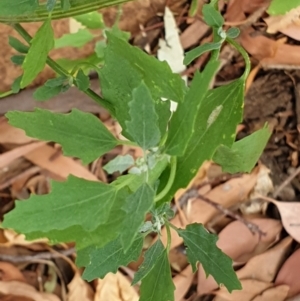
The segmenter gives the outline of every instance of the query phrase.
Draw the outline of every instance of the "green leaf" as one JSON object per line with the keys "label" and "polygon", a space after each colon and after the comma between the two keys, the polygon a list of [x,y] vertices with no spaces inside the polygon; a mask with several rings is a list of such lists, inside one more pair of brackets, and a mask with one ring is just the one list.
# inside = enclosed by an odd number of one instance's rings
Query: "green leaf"
{"label": "green leaf", "polygon": [[84,280],[90,281],[94,279],[99,278],[103,279],[108,272],[116,273],[120,266],[127,266],[129,263],[137,260],[142,250],[143,244],[143,240],[142,236],[137,237],[133,242],[125,255],[124,250],[119,238],[109,243],[101,248],[95,248],[90,254],[90,262],[87,266],[82,276]]}
{"label": "green leaf", "polygon": [[77,16],[74,17],[74,19],[89,29],[104,29],[105,27],[104,21],[102,16],[103,15],[96,11]]}
{"label": "green leaf", "polygon": [[251,172],[263,151],[271,135],[271,133],[266,125],[265,127],[242,139],[234,143],[231,148],[221,145],[216,151],[213,157],[213,161],[218,164],[221,165],[224,172],[234,173],[243,172]]}
{"label": "green leaf", "polygon": [[65,34],[60,38],[55,40],[55,49],[57,49],[65,47],[74,47],[78,48],[82,47],[94,39],[94,35],[88,30],[86,29],[80,29],[75,33]]}
{"label": "green leaf", "polygon": [[30,48],[27,53],[24,61],[22,67],[24,71],[23,76],[21,82],[21,88],[23,88],[30,84],[43,69],[46,63],[47,56],[49,52],[54,46],[54,37],[53,30],[51,26],[51,21],[49,18],[39,29],[33,38],[31,42]]}
{"label": "green leaf", "polygon": [[24,55],[14,55],[11,57],[11,61],[15,64],[18,65],[22,65],[24,61],[25,57]]}
{"label": "green leaf", "polygon": [[65,10],[69,10],[71,7],[70,0],[61,0],[61,9],[67,11]]}
{"label": "green leaf", "polygon": [[45,86],[53,88],[54,87],[58,87],[66,84],[67,82],[68,84],[69,78],[65,76],[60,76],[52,79],[47,80],[45,84]]}
{"label": "green leaf", "polygon": [[165,146],[166,147],[165,152],[173,156],[182,156],[186,149],[189,141],[193,133],[194,124],[195,124],[199,109],[203,100],[209,88],[209,86],[213,78],[219,67],[220,63],[219,61],[210,61],[207,65],[202,73],[196,72],[192,82],[191,86],[182,103],[179,103],[177,108],[171,119],[169,127],[168,136]]}
{"label": "green leaf", "polygon": [[124,219],[122,227],[123,230],[121,234],[121,242],[125,252],[129,252],[128,251],[130,247],[138,233],[138,231],[143,224],[145,220],[146,215],[152,207],[154,203],[154,199],[155,193],[153,189],[146,183],[144,183],[132,194],[128,196],[122,209],[126,212]]}
{"label": "green leaf", "polygon": [[193,60],[200,56],[204,53],[208,51],[214,50],[220,48],[222,44],[221,42],[217,42],[215,43],[206,43],[197,47],[186,53],[183,63],[186,65],[190,64]]}
{"label": "green leaf", "polygon": [[65,155],[79,157],[85,164],[89,163],[118,145],[118,141],[114,137],[96,116],[74,109],[68,114],[53,113],[47,110],[37,109],[33,112],[29,112],[11,111],[6,114],[10,124],[21,129],[25,130],[26,134],[32,137],[47,141],[53,141],[61,144]]}
{"label": "green leaf", "polygon": [[214,6],[210,4],[205,4],[203,7],[202,11],[205,23],[210,26],[219,28],[223,26],[224,23],[224,19],[218,10],[214,8]]}
{"label": "green leaf", "polygon": [[50,12],[54,9],[56,2],[56,0],[47,0],[46,6],[48,11]]}
{"label": "green leaf", "polygon": [[155,264],[151,270],[142,280],[140,288],[140,297],[139,301],[174,301],[174,293],[175,287],[172,278],[167,252],[165,249],[162,254],[158,257]]}
{"label": "green leaf", "polygon": [[84,74],[83,70],[81,69],[78,70],[75,80],[77,86],[79,90],[84,91],[85,91],[89,88],[90,84],[90,81],[88,76]]}
{"label": "green leaf", "polygon": [[121,39],[127,42],[129,40],[131,33],[129,32],[127,32],[120,30],[118,26],[116,25],[114,25],[110,28],[106,29],[106,33],[108,31],[116,37]]}
{"label": "green leaf", "polygon": [[139,86],[133,90],[132,95],[132,100],[129,104],[129,113],[131,120],[126,122],[127,131],[138,145],[142,147],[145,150],[149,149],[156,146],[159,142],[160,138],[160,132],[157,124],[158,120],[158,117],[155,111],[154,102],[148,89],[143,81]]}
{"label": "green leaf", "polygon": [[193,272],[197,271],[197,262],[200,262],[205,270],[206,276],[212,275],[218,284],[223,284],[230,293],[233,290],[243,289],[232,267],[232,260],[216,246],[217,239],[217,235],[211,234],[200,224],[195,223],[187,226],[186,229],[178,229],[177,231],[180,237],[182,237],[187,248],[187,257],[192,266]]}
{"label": "green leaf", "polygon": [[122,156],[120,155],[115,158],[107,163],[103,168],[107,173],[111,174],[118,171],[118,172],[122,173],[134,164],[134,160],[132,156],[127,154],[128,155]]}
{"label": "green leaf", "polygon": [[165,135],[168,118],[165,117],[170,116],[169,102],[165,101],[160,101],[162,97],[173,100],[178,102],[182,101],[186,88],[179,74],[173,74],[170,68],[166,62],[160,62],[156,59],[148,55],[139,49],[130,45],[126,42],[116,37],[110,32],[106,32],[108,39],[108,44],[105,50],[105,63],[99,73],[103,98],[110,102],[115,108],[115,116],[124,130],[126,126],[125,122],[131,119],[129,113],[128,104],[132,99],[132,91],[140,85],[142,80],[149,89],[155,104],[155,110],[160,122],[158,122],[161,136]]}
{"label": "green leaf", "polygon": [[227,85],[209,91],[200,106],[193,133],[184,155],[178,158],[177,163],[176,175],[172,186],[168,194],[161,202],[165,202],[170,200],[179,188],[183,188],[187,186],[205,160],[210,160],[218,147],[222,144],[231,147],[235,139],[235,135],[236,127],[242,120],[244,90],[244,80],[241,78]]}
{"label": "green leaf", "polygon": [[162,254],[165,250],[161,240],[157,240],[145,253],[143,262],[140,266],[138,271],[135,273],[134,278],[132,282],[132,286],[133,285],[137,284],[140,280],[144,279],[151,271],[154,267],[158,259]]}
{"label": "green leaf", "polygon": [[22,78],[22,74],[21,76],[17,77],[14,81],[11,88],[13,93],[15,94],[19,93],[20,89],[21,89],[20,86]]}
{"label": "green leaf", "polygon": [[189,16],[193,17],[193,15],[194,17],[196,13],[199,6],[199,4],[198,0],[192,0],[189,11]]}
{"label": "green leaf", "polygon": [[18,231],[24,233],[28,233],[42,230],[44,233],[53,229],[62,230],[72,226],[79,225],[89,232],[96,229],[98,225],[106,223],[109,217],[117,190],[112,186],[99,182],[93,182],[78,178],[73,176],[69,176],[66,182],[52,182],[52,189],[50,193],[46,195],[32,195],[26,202],[16,201],[16,208],[5,216],[4,227],[13,227]]}
{"label": "green leaf", "polygon": [[272,1],[267,11],[269,15],[283,15],[290,11],[291,10],[300,6],[300,0],[291,0],[287,1],[277,0],[272,0]]}
{"label": "green leaf", "polygon": [[25,53],[24,54],[28,52],[29,48],[27,45],[25,45],[17,39],[15,37],[9,36],[9,45],[17,51],[21,53]]}
{"label": "green leaf", "polygon": [[0,15],[3,16],[16,16],[22,14],[28,13],[32,13],[37,9],[39,5],[39,1],[37,0],[1,0],[0,3]]}
{"label": "green leaf", "polygon": [[103,59],[104,57],[104,51],[106,47],[107,46],[106,41],[102,40],[100,41],[98,41],[95,46],[95,52],[97,56],[98,57]]}
{"label": "green leaf", "polygon": [[42,86],[38,88],[37,88],[33,94],[34,99],[38,101],[46,101],[60,94],[61,93],[66,92],[70,87],[69,85],[53,86],[47,86],[46,84]]}
{"label": "green leaf", "polygon": [[231,27],[231,29],[230,27],[226,33],[227,37],[234,39],[238,37],[240,33],[240,29],[235,27]]}

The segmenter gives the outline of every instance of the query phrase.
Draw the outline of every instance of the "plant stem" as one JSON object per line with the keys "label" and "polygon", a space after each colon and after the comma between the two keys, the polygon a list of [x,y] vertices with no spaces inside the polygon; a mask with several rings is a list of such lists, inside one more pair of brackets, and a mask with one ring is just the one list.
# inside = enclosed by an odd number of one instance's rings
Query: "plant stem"
{"label": "plant stem", "polygon": [[247,78],[249,74],[251,67],[251,63],[249,57],[247,53],[241,45],[236,42],[236,41],[232,39],[227,37],[226,40],[229,43],[235,47],[243,57],[245,61],[245,70],[243,76],[245,78]]}
{"label": "plant stem", "polygon": [[171,241],[171,237],[170,224],[167,220],[165,223],[165,224],[167,235],[167,245],[166,247],[168,253],[170,251]]}
{"label": "plant stem", "polygon": [[0,92],[0,99],[11,95],[14,94],[12,90],[11,90],[4,92]]}
{"label": "plant stem", "polygon": [[118,139],[119,144],[130,146],[137,147],[139,146],[134,142],[127,140],[122,140]]}
{"label": "plant stem", "polygon": [[173,156],[175,157],[171,157],[171,163],[170,161],[171,167],[171,169],[169,178],[167,183],[163,190],[155,197],[155,202],[157,202],[164,198],[165,197],[171,188],[173,184],[176,175],[177,163],[177,157]]}
{"label": "plant stem", "polygon": [[[89,88],[87,90],[83,91],[82,91],[96,102],[108,110],[111,115],[114,116],[114,109],[113,105],[99,96],[99,95]],[[72,77],[72,75],[48,56],[46,62],[54,71],[60,75],[70,77]],[[21,25],[17,23],[18,24],[13,24],[12,26],[23,38],[26,42],[30,45],[32,38],[28,33]]]}

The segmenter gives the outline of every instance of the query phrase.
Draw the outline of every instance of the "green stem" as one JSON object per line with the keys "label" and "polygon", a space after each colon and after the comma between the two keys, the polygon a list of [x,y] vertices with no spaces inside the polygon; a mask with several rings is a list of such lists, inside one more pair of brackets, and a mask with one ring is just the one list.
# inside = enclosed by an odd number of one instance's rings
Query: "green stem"
{"label": "green stem", "polygon": [[[102,106],[110,112],[113,117],[114,115],[114,109],[113,105],[99,96],[99,95],[89,88],[87,90],[83,91],[82,91],[96,102]],[[49,57],[47,57],[46,63],[57,73],[60,75],[68,77],[72,77],[72,75],[66,70]],[[26,42],[30,45],[32,38],[24,28],[19,24],[13,24],[12,26],[23,38]]]}
{"label": "green stem", "polygon": [[127,140],[122,140],[118,139],[119,144],[124,145],[136,147],[138,147],[138,145],[134,142]]}
{"label": "green stem", "polygon": [[167,234],[167,245],[166,247],[168,253],[170,251],[171,243],[171,236],[170,223],[167,221],[165,221],[165,225]]}
{"label": "green stem", "polygon": [[3,98],[4,98],[13,94],[14,94],[12,90],[11,90],[4,92],[0,92],[0,99]]}
{"label": "green stem", "polygon": [[173,184],[176,175],[177,163],[177,157],[173,156],[175,157],[171,157],[171,169],[169,178],[167,183],[163,190],[155,197],[155,202],[157,202],[164,198],[167,194],[171,188]]}
{"label": "green stem", "polygon": [[247,53],[241,45],[236,42],[236,41],[232,39],[227,37],[226,40],[229,43],[235,47],[243,57],[245,61],[245,70],[243,76],[245,78],[247,78],[250,72],[251,68],[251,63],[249,57]]}

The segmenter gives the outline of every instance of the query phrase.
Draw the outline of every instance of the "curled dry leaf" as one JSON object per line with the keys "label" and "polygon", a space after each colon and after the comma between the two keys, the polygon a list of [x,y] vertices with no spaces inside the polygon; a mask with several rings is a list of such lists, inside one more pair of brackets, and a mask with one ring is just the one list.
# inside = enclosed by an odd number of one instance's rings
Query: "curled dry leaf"
{"label": "curled dry leaf", "polygon": [[290,289],[288,295],[289,297],[293,297],[300,293],[300,272],[299,274],[300,268],[300,249],[298,249],[287,259],[281,268],[276,278],[275,283],[276,285],[280,285],[284,284],[288,285]]}
{"label": "curled dry leaf", "polygon": [[259,281],[252,279],[246,279],[241,281],[241,282],[243,289],[238,291],[236,290],[231,293],[231,294],[223,287],[218,291],[216,292],[216,296],[214,300],[215,301],[252,301],[254,297],[255,297],[263,292],[267,289],[273,286],[273,284]]}
{"label": "curled dry leaf", "polygon": [[56,295],[52,294],[39,292],[33,287],[27,284],[22,282],[14,281],[6,282],[0,281],[0,294],[5,295],[10,295],[23,297],[35,301],[60,301],[60,300]]}
{"label": "curled dry leaf", "polygon": [[266,282],[270,282],[274,281],[275,277],[287,256],[290,251],[291,246],[293,239],[288,236],[282,240],[276,245],[272,248],[263,253],[256,256],[252,258],[248,261],[244,267],[237,271],[238,279],[245,279],[250,278]]}
{"label": "curled dry leaf", "polygon": [[82,279],[79,273],[77,271],[74,276],[72,280],[67,286],[68,286],[68,290],[67,299],[69,301],[92,301],[94,297],[94,293],[90,285]]}
{"label": "curled dry leaf", "polygon": [[[251,174],[246,174],[239,178],[231,179],[225,183],[216,187],[212,190],[205,194],[205,196],[214,202],[220,204],[226,208],[230,207],[246,199],[249,194],[253,188],[257,180],[257,176],[259,169],[255,168]],[[190,209],[187,213],[188,223],[200,223],[205,224],[210,221],[213,217],[219,213],[217,209],[206,203],[198,199],[191,201]],[[171,245],[171,249],[179,245],[184,241],[179,237],[176,231],[171,230],[172,240]],[[176,227],[183,228],[185,227],[178,215],[171,221]],[[165,229],[163,229],[162,234],[162,240],[165,245],[167,241],[167,237]]]}
{"label": "curled dry leaf", "polygon": [[[244,224],[238,221],[232,222],[219,233],[219,239],[217,242],[217,246],[234,261],[240,263],[245,263],[252,257],[263,252],[276,242],[282,229],[281,222],[271,219],[264,219],[254,219],[250,221],[257,225],[266,235],[260,238],[258,233],[253,234]],[[214,279],[210,276],[207,278],[202,267],[200,265],[198,272],[198,286],[197,291],[199,295],[211,292],[213,290],[218,288],[218,286]]]}
{"label": "curled dry leaf", "polygon": [[174,295],[175,301],[181,301],[189,289],[192,283],[194,276],[191,266],[192,265],[188,265],[187,267],[173,278],[174,284],[176,288],[175,291]]}
{"label": "curled dry leaf", "polygon": [[110,273],[106,275],[104,279],[99,279],[97,284],[96,291],[94,301],[138,301],[139,298],[138,295],[127,279],[119,272],[115,274]]}
{"label": "curled dry leaf", "polygon": [[26,281],[23,275],[17,267],[10,263],[6,262],[0,262],[0,280],[3,281],[15,281],[26,282]]}
{"label": "curled dry leaf", "polygon": [[283,285],[279,286],[270,288],[263,292],[252,300],[253,301],[272,301],[276,300],[277,301],[285,301],[288,294],[289,288],[287,285]]}

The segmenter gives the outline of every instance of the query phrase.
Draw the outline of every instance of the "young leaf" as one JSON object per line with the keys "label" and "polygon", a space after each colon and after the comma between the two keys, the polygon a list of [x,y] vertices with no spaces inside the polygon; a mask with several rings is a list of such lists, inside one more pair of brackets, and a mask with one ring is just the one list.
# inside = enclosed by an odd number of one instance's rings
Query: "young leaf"
{"label": "young leaf", "polygon": [[89,77],[86,75],[84,73],[80,68],[77,74],[75,79],[76,85],[80,91],[85,91],[89,88],[90,82]]}
{"label": "young leaf", "polygon": [[60,38],[55,40],[55,49],[57,49],[65,47],[74,47],[79,48],[83,46],[92,40],[93,40],[94,36],[89,30],[85,29],[80,29],[75,33],[65,34]]}
{"label": "young leaf", "polygon": [[177,156],[182,156],[184,153],[190,139],[193,133],[191,129],[193,129],[195,124],[199,109],[203,100],[208,90],[210,84],[214,76],[218,69],[220,62],[218,61],[210,61],[207,65],[202,73],[197,72],[195,75],[190,88],[183,102],[178,104],[178,106],[170,122],[167,141],[166,140],[165,147],[166,147],[165,152],[170,155]]}
{"label": "young leaf", "polygon": [[[100,182],[93,182],[78,178],[73,176],[69,176],[66,182],[52,182],[52,189],[50,193],[46,195],[32,195],[26,202],[16,201],[16,208],[5,216],[4,226],[13,228],[23,233],[28,233],[38,231],[48,232],[54,229],[61,230],[72,226],[79,225],[89,232],[96,229],[98,225],[106,223],[109,217],[117,191],[114,187]],[[26,216],[25,220],[22,216]]]}
{"label": "young leaf", "polygon": [[104,29],[105,27],[104,21],[102,16],[103,15],[96,11],[77,16],[74,17],[75,20],[80,23],[84,26],[90,29]]}
{"label": "young leaf", "polygon": [[190,64],[193,60],[200,56],[204,53],[208,51],[214,50],[220,48],[222,44],[221,42],[217,42],[215,43],[206,43],[197,47],[186,53],[183,63],[186,65]]}
{"label": "young leaf", "polygon": [[137,88],[133,90],[132,95],[132,100],[129,104],[130,108],[129,113],[131,120],[126,122],[127,131],[138,145],[142,147],[145,150],[149,149],[156,146],[159,142],[160,138],[160,132],[157,124],[158,120],[158,117],[155,111],[154,103],[152,99],[151,95],[146,85],[142,82]]}
{"label": "young leaf", "polygon": [[60,94],[61,93],[66,92],[70,87],[69,85],[53,86],[49,86],[45,84],[46,85],[40,86],[42,87],[37,88],[33,94],[34,99],[38,101],[46,101]]}
{"label": "young leaf", "polygon": [[231,27],[231,29],[230,27],[226,33],[227,37],[234,39],[238,37],[240,33],[240,29],[236,27]]}
{"label": "young leaf", "polygon": [[122,156],[120,155],[115,158],[107,163],[103,168],[107,173],[111,174],[118,171],[118,172],[122,173],[134,164],[134,160],[132,156],[127,154],[128,155]]}
{"label": "young leaf", "polygon": [[138,259],[143,247],[143,240],[142,236],[135,239],[126,253],[124,253],[124,250],[119,238],[109,243],[101,248],[95,248],[90,254],[90,263],[86,267],[84,272],[82,276],[84,280],[90,281],[94,279],[99,278],[103,279],[108,272],[116,273],[120,266],[127,266],[130,262],[135,261]]}
{"label": "young leaf", "polygon": [[144,279],[151,271],[154,267],[157,261],[162,254],[165,250],[161,240],[157,240],[145,253],[143,262],[140,266],[138,271],[135,273],[134,278],[132,282],[132,286],[133,285],[137,284],[140,280]]}
{"label": "young leaf", "polygon": [[121,234],[121,242],[125,252],[129,252],[128,251],[130,247],[138,233],[139,228],[141,227],[145,220],[146,213],[148,213],[152,207],[154,203],[154,199],[155,193],[153,189],[146,183],[144,183],[132,194],[127,197],[124,204],[123,209],[126,212],[125,215],[122,227],[123,231]]}
{"label": "young leaf", "polygon": [[14,55],[11,57],[11,61],[15,64],[18,65],[22,65],[24,61],[25,57],[24,55]]}
{"label": "young leaf", "polygon": [[60,76],[52,79],[47,80],[45,84],[45,86],[53,88],[54,87],[58,87],[64,85],[68,82],[68,77],[64,76]]}
{"label": "young leaf", "polygon": [[224,19],[218,10],[213,7],[213,5],[209,4],[205,4],[203,7],[202,11],[205,23],[210,26],[219,28],[223,26],[224,22]]}
{"label": "young leaf", "polygon": [[9,36],[9,45],[13,48],[19,52],[24,54],[28,52],[29,48],[27,45],[25,45],[17,39],[15,37]]}
{"label": "young leaf", "polygon": [[243,103],[244,79],[239,79],[227,85],[209,91],[201,104],[192,135],[190,139],[184,155],[178,158],[176,174],[173,184],[169,192],[162,202],[169,201],[178,189],[186,187],[191,180],[196,174],[198,170],[205,160],[210,160],[218,147],[223,144],[229,147],[234,143],[236,127],[242,119]]}
{"label": "young leaf", "polygon": [[165,249],[162,254],[158,257],[155,264],[151,270],[142,280],[140,288],[140,297],[139,301],[174,301],[174,292],[175,288],[174,284],[172,280],[171,272],[167,252]]}
{"label": "young leaf", "polygon": [[21,14],[32,13],[37,9],[39,5],[39,1],[37,0],[21,0],[23,1],[17,0],[1,0],[0,3],[0,15],[3,16],[16,16]]}
{"label": "young leaf", "polygon": [[23,75],[22,75],[18,77],[14,80],[14,81],[11,88],[13,93],[15,94],[19,93],[20,89],[21,89],[20,86],[22,78]]}
{"label": "young leaf", "polygon": [[187,257],[192,266],[193,272],[197,271],[197,262],[200,262],[205,270],[206,276],[212,275],[218,284],[223,284],[230,293],[233,290],[242,289],[241,285],[232,267],[232,260],[216,246],[217,235],[211,234],[200,224],[195,223],[187,226],[186,229],[180,229],[177,231],[180,237],[182,237],[187,248]]}
{"label": "young leaf", "polygon": [[47,0],[46,7],[49,12],[50,12],[54,9],[56,2],[56,0]]}
{"label": "young leaf", "polygon": [[213,157],[213,161],[218,164],[222,166],[222,171],[231,173],[246,172],[251,172],[263,151],[271,135],[271,133],[266,125],[265,127],[242,139],[234,143],[231,148],[221,145],[216,151]]}
{"label": "young leaf", "polygon": [[78,157],[86,164],[101,156],[116,146],[118,142],[115,138],[102,123],[97,117],[91,114],[82,112],[76,109],[67,114],[53,113],[47,110],[37,109],[33,112],[29,112],[11,111],[6,114],[10,124],[16,127],[23,129],[29,136],[48,141],[53,141],[61,144],[65,155]]}
{"label": "young leaf", "polygon": [[39,29],[31,41],[31,45],[26,56],[24,61],[22,67],[24,71],[23,76],[21,82],[21,88],[25,87],[32,82],[35,78],[43,69],[46,63],[47,56],[49,52],[54,46],[54,35],[53,30],[51,26],[51,21],[49,18]]}

